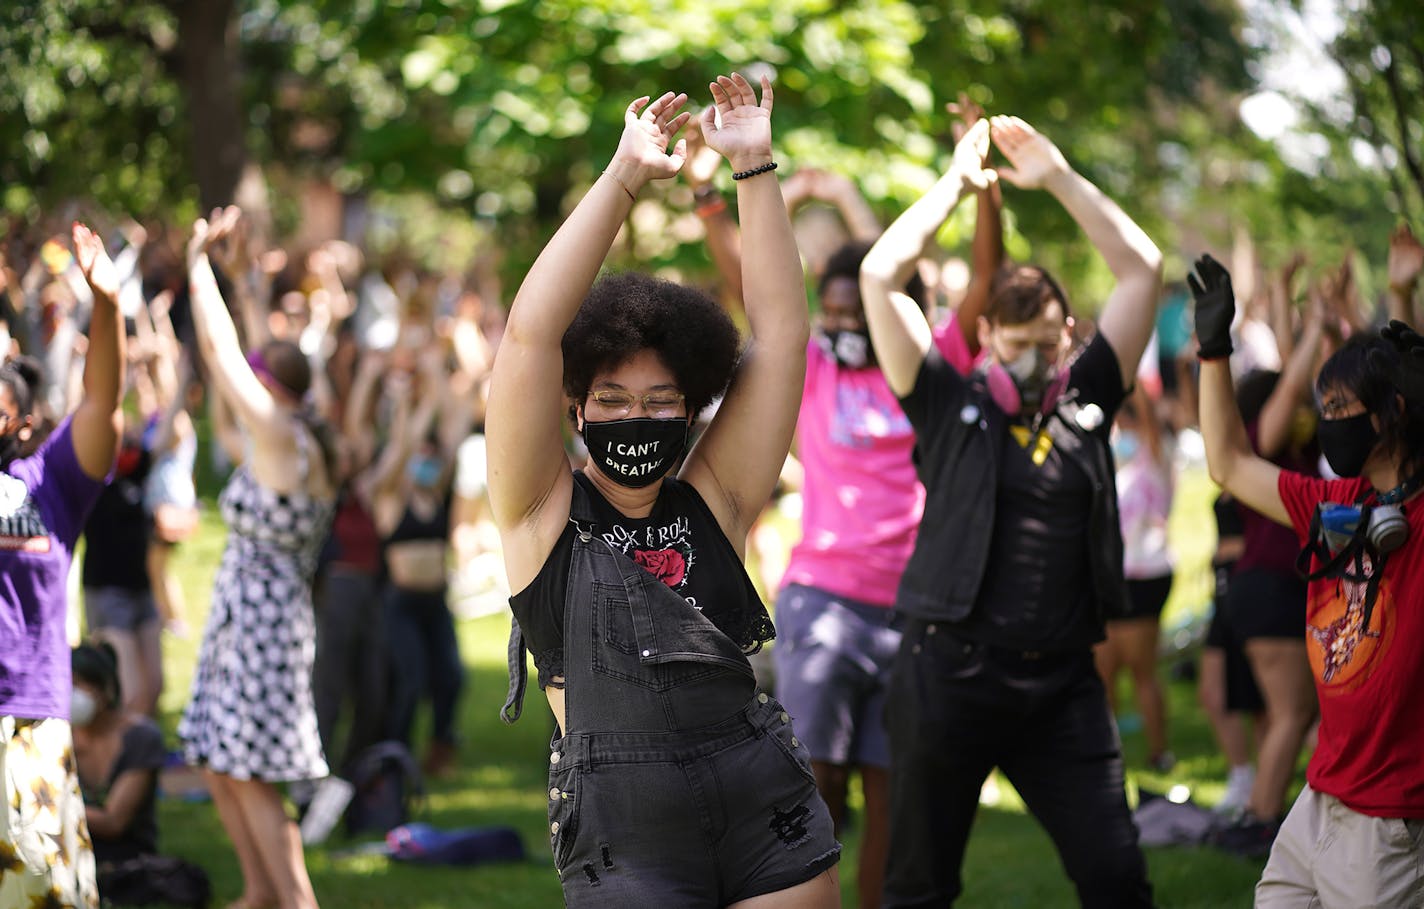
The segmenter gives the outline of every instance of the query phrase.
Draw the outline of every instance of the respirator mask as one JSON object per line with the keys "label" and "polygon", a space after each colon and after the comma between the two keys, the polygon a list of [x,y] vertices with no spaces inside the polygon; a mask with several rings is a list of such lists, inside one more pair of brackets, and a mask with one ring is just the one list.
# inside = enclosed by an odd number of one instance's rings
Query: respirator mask
{"label": "respirator mask", "polygon": [[[1367,583],[1364,619],[1367,629],[1384,565],[1389,555],[1405,545],[1410,531],[1403,503],[1418,488],[1422,478],[1412,478],[1380,496],[1366,490],[1354,503],[1321,502],[1317,507],[1311,521],[1307,543],[1297,557],[1297,570],[1308,582],[1331,577]],[[1312,558],[1320,564],[1314,571],[1310,569]],[[1370,561],[1369,569],[1364,565],[1367,555]]]}

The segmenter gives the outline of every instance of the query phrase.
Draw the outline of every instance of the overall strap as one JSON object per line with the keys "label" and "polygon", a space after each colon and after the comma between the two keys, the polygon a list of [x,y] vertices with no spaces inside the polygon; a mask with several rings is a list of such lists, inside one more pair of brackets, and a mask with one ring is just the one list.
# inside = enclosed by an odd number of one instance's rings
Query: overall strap
{"label": "overall strap", "polygon": [[[512,724],[520,718],[527,686],[527,649],[521,629],[516,619],[511,614],[511,629],[507,646],[507,668],[509,683],[506,700],[500,711],[500,717],[505,724]],[[575,472],[573,485],[569,520],[582,535],[591,533],[594,521],[588,493],[583,487],[581,476]]]}
{"label": "overall strap", "polygon": [[516,619],[511,614],[511,628],[507,648],[507,662],[509,685],[506,700],[500,711],[501,720],[507,725],[511,725],[521,717],[527,682],[527,671],[526,648],[521,629]]}

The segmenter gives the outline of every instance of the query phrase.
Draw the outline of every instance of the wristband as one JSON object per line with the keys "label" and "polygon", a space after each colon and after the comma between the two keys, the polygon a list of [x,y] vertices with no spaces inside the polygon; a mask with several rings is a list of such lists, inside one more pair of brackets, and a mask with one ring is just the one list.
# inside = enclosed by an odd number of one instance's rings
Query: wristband
{"label": "wristband", "polygon": [[778,167],[777,163],[773,161],[745,171],[733,173],[731,178],[735,181],[739,181],[765,173],[773,171]]}
{"label": "wristband", "polygon": [[605,169],[602,173],[609,176],[614,179],[632,201],[636,202],[636,197],[632,191],[622,179],[614,173]]}
{"label": "wristband", "polygon": [[709,198],[694,208],[695,213],[699,218],[704,219],[723,212],[727,210],[727,203],[720,195],[714,194]]}

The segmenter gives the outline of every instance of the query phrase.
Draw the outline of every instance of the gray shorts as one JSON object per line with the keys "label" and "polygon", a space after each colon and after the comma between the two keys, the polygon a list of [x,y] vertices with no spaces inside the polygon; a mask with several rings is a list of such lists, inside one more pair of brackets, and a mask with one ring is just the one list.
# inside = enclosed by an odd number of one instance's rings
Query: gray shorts
{"label": "gray shorts", "polygon": [[813,760],[838,765],[864,765],[889,768],[890,752],[884,717],[892,665],[901,641],[900,624],[893,610],[840,597],[815,587],[788,584],[776,602],[775,621],[778,634],[772,653],[776,671],[777,696],[794,718],[798,735],[804,740]]}
{"label": "gray shorts", "polygon": [[88,629],[92,632],[101,629],[111,629],[120,631],[133,632],[148,624],[157,622],[159,618],[155,602],[150,591],[141,591],[115,587],[86,587],[83,592]]}
{"label": "gray shorts", "polygon": [[829,812],[817,792],[808,756],[777,700],[760,693],[747,707],[720,724],[691,733],[616,733],[570,734],[551,743],[548,828],[567,907],[574,909],[611,906],[709,909],[805,883],[837,863],[840,853]]}

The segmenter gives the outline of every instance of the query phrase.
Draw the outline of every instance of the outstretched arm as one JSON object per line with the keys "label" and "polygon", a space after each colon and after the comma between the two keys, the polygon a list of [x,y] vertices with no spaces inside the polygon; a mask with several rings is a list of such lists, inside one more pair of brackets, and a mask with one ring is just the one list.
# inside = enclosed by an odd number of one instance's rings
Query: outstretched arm
{"label": "outstretched arm", "polygon": [[277,404],[247,362],[230,314],[219,289],[209,261],[208,247],[227,236],[237,225],[242,212],[234,206],[223,210],[214,210],[210,219],[197,219],[187,253],[190,282],[191,308],[199,350],[208,368],[211,381],[230,406],[238,423],[250,432],[274,424]]}
{"label": "outstretched arm", "polygon": [[1134,383],[1136,370],[1154,329],[1161,286],[1162,255],[1147,235],[1109,198],[1070,167],[1056,145],[1018,117],[997,116],[992,118],[994,142],[1013,167],[1000,169],[1001,176],[1017,187],[1047,189],[1075,220],[1104,259],[1117,281],[1099,316],[1099,329],[1118,358],[1124,389]]}
{"label": "outstretched arm", "polygon": [[1295,276],[1305,261],[1304,255],[1297,251],[1270,284],[1270,322],[1282,364],[1291,360],[1295,345],[1295,336],[1292,315],[1292,307],[1294,296],[1293,285]]}
{"label": "outstretched arm", "polygon": [[[976,219],[971,251],[971,275],[964,297],[956,311],[955,322],[972,357],[977,356],[980,349],[977,321],[987,311],[994,277],[1002,264],[1004,256],[1002,225],[1002,192],[996,179],[984,188],[976,190]],[[952,125],[952,133],[957,144],[977,122],[985,118],[984,110],[961,91],[957,101],[946,104],[947,112],[961,119]]]}
{"label": "outstretched arm", "polygon": [[989,151],[989,122],[982,120],[974,125],[957,144],[950,168],[931,189],[890,225],[863,259],[860,279],[862,300],[877,359],[892,391],[901,398],[912,390],[921,365],[932,344],[931,329],[919,304],[902,291],[927,245],[967,192],[988,188],[995,176],[983,167]]}
{"label": "outstretched arm", "polygon": [[1309,393],[1323,334],[1325,302],[1316,295],[1310,303],[1299,340],[1294,345],[1274,389],[1263,407],[1257,423],[1257,450],[1263,457],[1272,458],[1283,452],[1289,442],[1296,409]]}
{"label": "outstretched arm", "polygon": [[1280,523],[1290,525],[1290,519],[1278,490],[1280,468],[1253,452],[1237,405],[1229,365],[1229,356],[1232,349],[1229,331],[1235,312],[1235,303],[1229,274],[1224,267],[1207,254],[1196,262],[1196,274],[1188,274],[1188,281],[1194,295],[1196,330],[1200,347],[1199,422],[1211,478],[1226,491],[1252,509]]}
{"label": "outstretched arm", "polygon": [[737,224],[720,192],[712,181],[723,160],[716,150],[707,145],[702,135],[699,121],[693,120],[689,127],[687,137],[687,161],[682,171],[694,193],[695,212],[703,225],[707,247],[724,289],[723,298],[740,311],[744,310],[740,237]]}
{"label": "outstretched arm", "polygon": [[[765,172],[737,180],[738,206],[743,237],[743,283],[750,336],[723,404],[685,463],[680,475],[697,488],[739,552],[749,529],[771,495],[794,432],[805,375],[805,350],[810,331],[802,267],[784,200],[774,174]],[[707,143],[726,158],[737,175],[772,164],[772,88],[766,76],[761,79],[761,99],[743,76],[733,73],[710,85],[716,108],[704,110],[700,124]]]}
{"label": "outstretched arm", "polygon": [[1401,223],[1391,235],[1387,261],[1388,267],[1389,295],[1388,309],[1390,318],[1411,325],[1417,325],[1414,316],[1413,298],[1420,273],[1424,268],[1424,247],[1414,235],[1407,224]]}
{"label": "outstretched arm", "polygon": [[843,175],[827,171],[814,171],[811,177],[811,197],[834,206],[854,240],[862,242],[875,241],[883,230],[880,221],[854,181]]}
{"label": "outstretched arm", "polygon": [[675,176],[687,154],[684,140],[672,147],[672,139],[691,115],[679,112],[687,97],[668,92],[650,104],[647,96],[636,100],[625,110],[625,129],[612,161],[534,262],[513,302],[493,369],[487,414],[490,500],[496,522],[503,531],[532,522],[557,486],[571,484],[560,432],[563,407],[561,339],[593,281],[617,233],[631,209],[635,195],[650,180]]}
{"label": "outstretched arm", "polygon": [[73,240],[77,262],[94,297],[83,376],[83,397],[74,413],[71,424],[72,444],[80,467],[89,478],[102,479],[107,476],[114,462],[123,425],[122,401],[126,335],[119,314],[118,298],[120,287],[118,275],[104,249],[102,241],[86,226],[76,223],[73,227]]}

